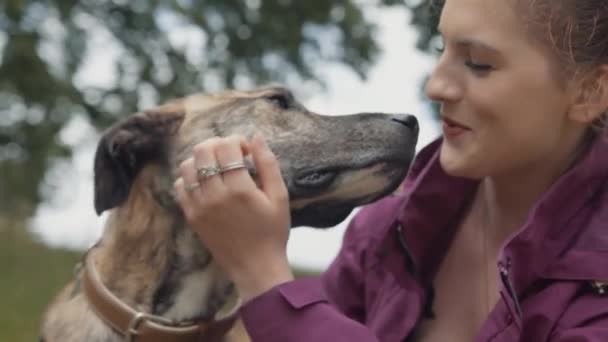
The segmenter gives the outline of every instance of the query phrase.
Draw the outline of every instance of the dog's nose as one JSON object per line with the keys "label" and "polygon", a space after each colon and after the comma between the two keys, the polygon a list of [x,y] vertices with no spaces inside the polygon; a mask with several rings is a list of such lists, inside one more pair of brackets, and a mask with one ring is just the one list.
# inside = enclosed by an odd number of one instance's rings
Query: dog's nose
{"label": "dog's nose", "polygon": [[407,127],[413,131],[417,132],[419,128],[418,121],[415,116],[407,114],[396,114],[391,117],[391,120],[403,125]]}

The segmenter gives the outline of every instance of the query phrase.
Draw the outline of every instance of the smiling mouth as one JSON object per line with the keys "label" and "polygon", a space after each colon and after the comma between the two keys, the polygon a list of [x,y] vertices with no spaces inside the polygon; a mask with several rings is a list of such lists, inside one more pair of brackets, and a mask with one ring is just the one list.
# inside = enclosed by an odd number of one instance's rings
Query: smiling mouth
{"label": "smiling mouth", "polygon": [[455,128],[467,130],[470,130],[470,127],[463,125],[458,122],[451,119],[447,117],[442,117],[442,122],[443,120],[444,124],[451,128]]}

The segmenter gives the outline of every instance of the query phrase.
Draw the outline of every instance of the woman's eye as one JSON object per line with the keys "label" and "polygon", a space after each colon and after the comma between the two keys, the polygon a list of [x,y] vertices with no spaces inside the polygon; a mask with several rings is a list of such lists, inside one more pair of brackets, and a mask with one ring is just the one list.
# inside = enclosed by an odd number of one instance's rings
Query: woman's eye
{"label": "woman's eye", "polygon": [[491,65],[486,64],[476,63],[472,61],[468,60],[469,61],[465,61],[465,65],[470,69],[476,72],[487,72],[493,70],[493,66]]}
{"label": "woman's eye", "polygon": [[285,110],[289,108],[289,100],[285,95],[281,95],[277,94],[278,95],[274,95],[267,97],[267,101],[268,100],[280,108]]}

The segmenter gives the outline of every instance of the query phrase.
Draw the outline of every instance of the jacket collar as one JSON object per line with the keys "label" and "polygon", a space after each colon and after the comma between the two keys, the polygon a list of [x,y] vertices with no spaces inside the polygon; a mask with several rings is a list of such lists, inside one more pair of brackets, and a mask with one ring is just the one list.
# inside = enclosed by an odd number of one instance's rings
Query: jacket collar
{"label": "jacket collar", "polygon": [[445,251],[449,245],[456,228],[455,222],[459,221],[464,210],[472,198],[478,185],[478,181],[449,176],[443,170],[439,162],[439,150],[442,140],[438,139],[419,152],[404,185],[403,193],[405,197],[400,215],[399,222],[403,228],[403,234],[413,261],[419,271],[418,277],[425,282],[430,282],[443,255],[437,251]]}
{"label": "jacket collar", "polygon": [[[519,292],[540,277],[589,280],[608,280],[608,193],[608,139],[599,136],[592,144],[579,162],[556,181],[533,207],[526,221],[519,231],[506,242],[500,253],[500,262],[515,265],[512,274],[515,289]],[[439,150],[442,140],[438,139],[419,153],[404,187],[404,200],[399,222],[404,228],[403,234],[414,262],[422,272],[422,279],[430,282],[443,256],[438,250],[446,251],[455,232],[456,225],[472,199],[479,182],[447,175],[439,165]]]}

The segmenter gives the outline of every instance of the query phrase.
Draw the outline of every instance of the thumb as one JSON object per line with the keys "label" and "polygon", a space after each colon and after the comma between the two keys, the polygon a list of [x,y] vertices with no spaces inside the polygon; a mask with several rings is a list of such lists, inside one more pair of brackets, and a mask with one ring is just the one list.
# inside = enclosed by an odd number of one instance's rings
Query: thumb
{"label": "thumb", "polygon": [[252,139],[252,143],[250,147],[251,153],[260,182],[260,187],[265,194],[273,201],[280,201],[288,199],[287,188],[282,178],[278,161],[273,153],[268,146],[265,140],[260,134],[256,134]]}

